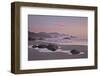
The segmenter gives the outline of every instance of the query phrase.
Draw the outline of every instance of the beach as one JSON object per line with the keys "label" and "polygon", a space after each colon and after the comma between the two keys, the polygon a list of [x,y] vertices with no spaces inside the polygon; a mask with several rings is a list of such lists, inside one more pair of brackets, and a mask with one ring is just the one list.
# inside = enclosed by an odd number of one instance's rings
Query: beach
{"label": "beach", "polygon": [[[44,49],[34,48],[31,47],[33,43],[34,44],[42,44],[40,43],[46,44],[46,42],[41,41],[43,42],[37,41],[39,42],[31,41],[29,43],[30,47],[28,49],[28,59],[29,61],[34,60],[46,60],[61,59],[75,59],[84,58],[88,58],[88,49],[87,45],[77,45],[79,44],[75,45],[73,45],[69,44],[71,45],[68,44],[64,45],[66,44],[63,45],[59,44],[60,47],[61,48],[56,51],[53,51],[53,52],[45,48]],[[79,54],[72,55],[70,52],[71,50],[75,49],[79,51],[81,53]]]}

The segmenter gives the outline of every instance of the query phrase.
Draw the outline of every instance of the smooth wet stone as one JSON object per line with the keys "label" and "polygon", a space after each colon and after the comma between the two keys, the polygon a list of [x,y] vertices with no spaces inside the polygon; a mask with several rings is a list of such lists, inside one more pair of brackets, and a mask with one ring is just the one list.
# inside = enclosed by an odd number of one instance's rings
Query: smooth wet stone
{"label": "smooth wet stone", "polygon": [[77,50],[74,49],[70,51],[72,54],[72,55],[79,54],[81,53]]}
{"label": "smooth wet stone", "polygon": [[37,46],[39,47],[37,48],[47,48],[47,45],[43,44],[41,44]]}
{"label": "smooth wet stone", "polygon": [[58,46],[54,44],[49,44],[47,47],[48,50],[55,51],[58,49]]}

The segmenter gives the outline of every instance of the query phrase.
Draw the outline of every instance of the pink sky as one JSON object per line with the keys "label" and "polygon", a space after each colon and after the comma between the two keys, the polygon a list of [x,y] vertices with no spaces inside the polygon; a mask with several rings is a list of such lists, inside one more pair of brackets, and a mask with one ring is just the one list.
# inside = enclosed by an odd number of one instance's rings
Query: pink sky
{"label": "pink sky", "polygon": [[50,16],[36,15],[29,15],[28,18],[28,22],[29,30],[33,32],[55,32],[67,34],[78,36],[82,37],[83,38],[87,39],[87,31],[88,27],[87,29],[88,25],[88,18],[86,17],[78,17],[64,16]]}

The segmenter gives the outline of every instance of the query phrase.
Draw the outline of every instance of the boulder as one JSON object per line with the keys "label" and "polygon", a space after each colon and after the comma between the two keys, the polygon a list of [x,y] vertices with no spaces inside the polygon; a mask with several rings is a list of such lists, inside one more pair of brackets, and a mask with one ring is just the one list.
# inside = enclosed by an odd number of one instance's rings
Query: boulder
{"label": "boulder", "polygon": [[39,47],[37,48],[47,48],[47,45],[43,44],[41,44],[37,46]]}
{"label": "boulder", "polygon": [[73,49],[74,50],[71,50],[72,55],[78,54],[81,53],[77,50]]}
{"label": "boulder", "polygon": [[47,49],[52,51],[56,51],[58,48],[58,46],[54,44],[48,44]]}
{"label": "boulder", "polygon": [[65,39],[72,40],[70,39],[72,38],[68,37],[63,38]]}
{"label": "boulder", "polygon": [[38,46],[36,45],[32,45],[32,48],[36,48]]}

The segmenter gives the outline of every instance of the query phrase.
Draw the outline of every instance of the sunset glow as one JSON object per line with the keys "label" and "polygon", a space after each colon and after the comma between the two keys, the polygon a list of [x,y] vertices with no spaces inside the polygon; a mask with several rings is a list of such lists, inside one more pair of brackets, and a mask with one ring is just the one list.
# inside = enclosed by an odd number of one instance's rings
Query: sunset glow
{"label": "sunset glow", "polygon": [[83,38],[87,39],[88,25],[88,18],[86,17],[78,17],[64,16],[50,16],[36,15],[29,15],[28,17],[28,21],[29,31],[36,32],[48,32],[46,33],[52,32],[56,32],[66,34],[75,35],[80,37]]}

